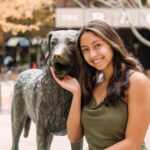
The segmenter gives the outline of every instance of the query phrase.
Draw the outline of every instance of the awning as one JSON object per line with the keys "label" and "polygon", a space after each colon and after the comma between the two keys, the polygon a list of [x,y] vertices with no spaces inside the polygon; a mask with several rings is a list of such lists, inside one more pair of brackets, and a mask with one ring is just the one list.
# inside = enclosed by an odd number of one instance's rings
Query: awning
{"label": "awning", "polygon": [[12,37],[7,41],[6,46],[11,47],[21,46],[22,47],[28,47],[29,45],[29,40],[25,38],[21,37]]}
{"label": "awning", "polygon": [[31,45],[35,46],[40,45],[41,45],[42,41],[43,43],[44,38],[40,38],[40,39],[33,38],[31,41]]}

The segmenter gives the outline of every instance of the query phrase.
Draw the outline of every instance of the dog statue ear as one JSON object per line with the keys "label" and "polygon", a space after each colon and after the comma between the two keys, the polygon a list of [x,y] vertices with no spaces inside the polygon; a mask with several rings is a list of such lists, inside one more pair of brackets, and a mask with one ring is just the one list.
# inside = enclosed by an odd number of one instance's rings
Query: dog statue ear
{"label": "dog statue ear", "polygon": [[42,50],[46,59],[49,57],[50,53],[50,41],[52,34],[52,32],[49,32],[44,40],[41,45]]}

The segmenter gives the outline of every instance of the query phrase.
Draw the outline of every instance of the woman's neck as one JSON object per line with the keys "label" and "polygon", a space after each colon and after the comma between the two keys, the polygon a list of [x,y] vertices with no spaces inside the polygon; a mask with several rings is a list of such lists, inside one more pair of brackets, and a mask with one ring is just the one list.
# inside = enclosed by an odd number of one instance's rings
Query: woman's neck
{"label": "woman's neck", "polygon": [[114,70],[113,67],[114,66],[112,66],[108,68],[103,71],[104,77],[104,81],[107,82],[108,82],[112,75]]}

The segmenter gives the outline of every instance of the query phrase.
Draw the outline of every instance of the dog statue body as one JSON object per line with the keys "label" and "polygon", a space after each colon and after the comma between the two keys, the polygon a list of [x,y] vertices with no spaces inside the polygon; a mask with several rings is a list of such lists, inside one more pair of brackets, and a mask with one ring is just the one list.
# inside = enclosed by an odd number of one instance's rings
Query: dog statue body
{"label": "dog statue body", "polygon": [[[76,72],[75,65],[76,61],[75,52],[75,42],[77,34],[77,31],[73,30],[60,30],[58,31],[54,31],[49,33],[46,38],[42,46],[43,51],[47,60],[47,64],[45,70],[35,69],[29,69],[21,73],[18,78],[15,84],[11,109],[12,136],[13,136],[12,146],[11,150],[19,150],[18,145],[20,136],[24,127],[24,136],[27,137],[29,132],[31,121],[32,119],[36,126],[37,150],[49,150],[54,135],[62,135],[62,136],[67,134],[66,129],[66,123],[71,103],[72,98],[72,94],[61,87],[58,84],[53,77],[50,70],[50,66],[54,66],[56,76],[59,78],[63,78],[64,76],[68,74],[76,78]],[[72,150],[82,150],[83,144],[82,140],[78,143],[71,144]]]}

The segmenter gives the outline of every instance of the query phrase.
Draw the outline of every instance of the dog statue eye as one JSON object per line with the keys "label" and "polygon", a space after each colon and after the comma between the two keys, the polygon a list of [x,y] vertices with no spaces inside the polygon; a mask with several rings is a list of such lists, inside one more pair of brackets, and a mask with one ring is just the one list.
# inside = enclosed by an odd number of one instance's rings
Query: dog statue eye
{"label": "dog statue eye", "polygon": [[52,46],[56,45],[56,41],[53,41],[49,44]]}
{"label": "dog statue eye", "polygon": [[70,45],[74,45],[74,42],[72,41],[68,41],[68,43],[66,44]]}

